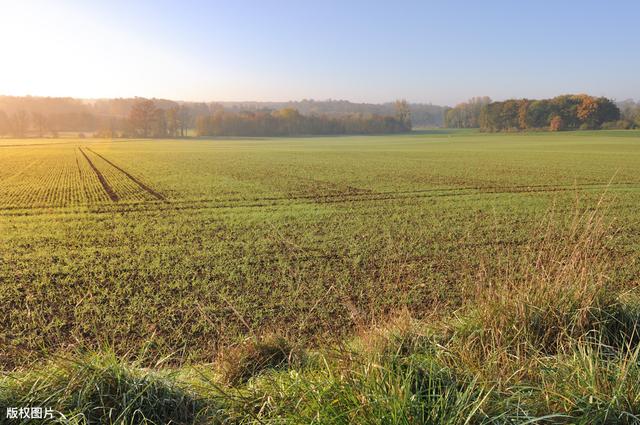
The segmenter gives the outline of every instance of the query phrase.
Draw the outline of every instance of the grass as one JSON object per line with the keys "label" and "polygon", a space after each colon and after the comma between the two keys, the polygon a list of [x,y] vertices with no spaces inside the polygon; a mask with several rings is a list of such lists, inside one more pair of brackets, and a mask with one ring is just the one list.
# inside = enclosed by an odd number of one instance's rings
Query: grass
{"label": "grass", "polygon": [[[226,352],[215,364],[173,368],[161,365],[151,370],[118,358],[110,351],[55,359],[41,368],[9,373],[0,380],[0,401],[8,406],[21,405],[51,406],[66,416],[59,422],[71,424],[171,423],[324,424],[443,424],[564,423],[578,424],[637,423],[640,418],[640,346],[637,339],[640,316],[638,297],[633,290],[624,290],[606,278],[611,269],[606,253],[611,229],[598,210],[579,216],[565,234],[550,233],[539,242],[529,244],[527,261],[505,262],[496,279],[479,281],[488,293],[459,308],[453,316],[435,314],[428,320],[416,320],[405,312],[383,326],[374,327],[341,344],[315,349],[294,348],[289,340],[280,336],[250,339]],[[559,251],[555,240],[562,236],[565,248]],[[549,227],[554,217],[550,214],[544,227]]]}
{"label": "grass", "polygon": [[[429,132],[402,136],[248,140],[146,141],[40,140],[0,140],[0,280],[3,290],[0,296],[0,361],[7,372],[0,380],[0,406],[46,404],[64,413],[69,423],[519,423],[634,423],[639,413],[637,324],[640,307],[635,288],[640,280],[638,199],[640,155],[639,133],[633,131],[559,134],[494,134]],[[117,196],[116,202],[104,188],[105,181]]]}
{"label": "grass", "polygon": [[[637,423],[640,417],[640,347],[637,336],[640,323],[639,299],[634,290],[623,289],[606,277],[611,270],[607,252],[611,230],[600,209],[578,216],[564,234],[551,232],[527,246],[525,259],[507,260],[491,280],[483,273],[477,284],[485,288],[472,303],[465,303],[452,315],[434,313],[429,320],[412,318],[407,311],[382,326],[374,327],[341,344],[304,350],[282,336],[250,339],[226,352],[214,364],[185,366],[177,369],[159,365],[151,370],[119,358],[111,351],[58,358],[41,367],[8,373],[0,381],[0,401],[8,406],[50,406],[65,415],[59,422],[71,424],[173,423],[320,424],[456,424],[551,423],[592,424],[599,423]],[[541,227],[550,228],[555,216],[551,213]],[[564,240],[563,249],[558,250],[557,238]]]}
{"label": "grass", "polygon": [[238,346],[229,348],[222,352],[217,361],[221,377],[228,384],[235,385],[244,383],[265,371],[287,368],[301,362],[303,355],[302,351],[293,347],[287,339],[280,336],[271,335],[244,342]]}
{"label": "grass", "polygon": [[95,424],[148,423],[193,423],[206,405],[194,393],[179,386],[171,373],[155,373],[139,369],[132,365],[126,365],[118,361],[112,353],[82,355],[72,359],[59,359],[51,362],[41,370],[35,370],[11,375],[3,380],[0,395],[3,407],[8,406],[28,407],[32,406],[55,409],[55,418],[64,423]]}

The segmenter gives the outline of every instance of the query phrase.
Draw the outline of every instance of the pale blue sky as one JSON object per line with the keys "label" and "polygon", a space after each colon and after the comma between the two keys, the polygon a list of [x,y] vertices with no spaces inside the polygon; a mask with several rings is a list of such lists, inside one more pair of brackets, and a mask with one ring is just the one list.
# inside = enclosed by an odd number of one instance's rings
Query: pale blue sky
{"label": "pale blue sky", "polygon": [[0,94],[93,97],[141,96],[203,101],[222,100],[251,100],[344,99],[367,102],[380,102],[403,98],[416,102],[454,104],[473,96],[487,95],[493,98],[522,97],[537,98],[572,92],[584,92],[618,99],[640,98],[640,0],[472,1],[267,1],[82,1],[78,0],[32,1],[1,0],[0,29],[4,58],[0,67]]}

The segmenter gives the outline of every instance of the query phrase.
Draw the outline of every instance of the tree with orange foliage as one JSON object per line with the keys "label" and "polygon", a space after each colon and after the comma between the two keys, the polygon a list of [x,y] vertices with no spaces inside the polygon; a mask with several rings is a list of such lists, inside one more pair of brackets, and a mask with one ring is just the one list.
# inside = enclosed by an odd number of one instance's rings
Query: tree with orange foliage
{"label": "tree with orange foliage", "polygon": [[594,128],[597,126],[595,124],[597,120],[598,110],[598,102],[593,97],[585,95],[580,95],[581,103],[577,105],[576,113],[579,120],[585,124],[590,128]]}
{"label": "tree with orange foliage", "polygon": [[560,131],[564,129],[564,123],[561,117],[557,115],[556,115],[551,118],[550,123],[550,131]]}

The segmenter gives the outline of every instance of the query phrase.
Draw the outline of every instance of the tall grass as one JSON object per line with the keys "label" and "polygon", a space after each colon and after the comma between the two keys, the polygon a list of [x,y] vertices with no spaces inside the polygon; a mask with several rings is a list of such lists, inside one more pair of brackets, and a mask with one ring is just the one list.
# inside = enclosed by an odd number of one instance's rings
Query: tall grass
{"label": "tall grass", "polygon": [[571,353],[561,356],[544,359],[541,363],[541,379],[536,389],[537,397],[533,398],[542,404],[534,407],[539,411],[551,411],[564,412],[574,419],[574,423],[640,423],[640,366],[639,347],[627,346],[613,352],[608,345],[600,344],[579,344],[574,347]]}
{"label": "tall grass", "polygon": [[[0,401],[3,407],[38,407],[55,409],[55,422],[73,424],[163,424],[167,423],[184,424],[195,423],[197,419],[205,413],[204,404],[196,394],[178,384],[174,374],[166,371],[161,373],[141,369],[117,359],[113,353],[108,353],[79,355],[74,358],[61,358],[54,360],[44,367],[23,373],[16,372],[3,378],[0,387]],[[2,419],[6,418],[5,409],[2,410]]]}
{"label": "tall grass", "polygon": [[456,355],[455,361],[478,374],[485,374],[500,380],[519,379],[533,373],[539,368],[536,358],[565,352],[578,343],[597,341],[613,344],[625,343],[636,335],[637,315],[619,298],[619,289],[608,278],[607,242],[613,230],[596,210],[575,217],[566,230],[559,232],[557,223],[550,218],[539,229],[540,238],[525,247],[519,257],[498,270],[481,269],[475,284],[466,296],[467,304],[460,317],[449,326],[449,344]]}

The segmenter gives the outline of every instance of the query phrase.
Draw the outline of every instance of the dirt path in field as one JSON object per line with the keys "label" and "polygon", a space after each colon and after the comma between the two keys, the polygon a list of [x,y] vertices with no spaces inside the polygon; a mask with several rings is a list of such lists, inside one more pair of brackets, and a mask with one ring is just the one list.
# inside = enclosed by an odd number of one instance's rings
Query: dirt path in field
{"label": "dirt path in field", "polygon": [[96,175],[104,190],[111,201],[116,202],[119,200],[119,196],[117,194],[109,184],[105,177],[103,175],[97,168],[85,153],[82,148],[78,148]]}
{"label": "dirt path in field", "polygon": [[84,147],[89,151],[102,159],[116,169],[122,173],[142,189],[154,197],[159,200],[165,200],[165,196],[148,186],[125,170],[114,163],[102,155],[96,152],[89,148]]}

